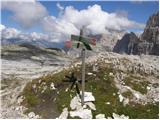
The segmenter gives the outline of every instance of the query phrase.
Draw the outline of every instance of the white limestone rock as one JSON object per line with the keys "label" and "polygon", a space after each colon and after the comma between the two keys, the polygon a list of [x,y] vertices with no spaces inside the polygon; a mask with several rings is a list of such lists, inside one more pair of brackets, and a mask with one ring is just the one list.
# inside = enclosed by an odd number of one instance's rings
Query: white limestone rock
{"label": "white limestone rock", "polygon": [[91,102],[86,102],[85,105],[89,106],[90,109],[95,110],[96,110],[96,109],[95,105]]}
{"label": "white limestone rock", "polygon": [[51,91],[52,90],[55,90],[56,89],[53,82],[52,82],[50,86]]}
{"label": "white limestone rock", "polygon": [[34,112],[30,112],[28,115],[29,119],[36,119],[40,118],[40,116],[35,114]]}
{"label": "white limestone rock", "polygon": [[110,102],[106,102],[105,104],[110,105]]}
{"label": "white limestone rock", "polygon": [[85,92],[84,95],[84,102],[90,102],[95,101],[95,99],[93,95],[92,96],[92,92]]}
{"label": "white limestone rock", "polygon": [[24,98],[25,97],[22,96],[18,97],[17,102],[19,105],[22,101],[23,103]]}
{"label": "white limestone rock", "polygon": [[134,96],[138,99],[140,99],[140,95],[138,93],[134,93]]}
{"label": "white limestone rock", "polygon": [[66,88],[65,92],[68,92],[69,88]]}
{"label": "white limestone rock", "polygon": [[34,118],[35,117],[35,113],[34,112],[30,112],[29,114],[28,112],[28,117],[30,118]]}
{"label": "white limestone rock", "polygon": [[148,86],[147,85],[147,90],[150,90],[152,88]]}
{"label": "white limestone rock", "polygon": [[116,119],[129,119],[129,117],[122,114],[123,115],[119,115],[115,113],[113,113],[113,118]]}
{"label": "white limestone rock", "polygon": [[69,115],[68,110],[68,108],[64,108],[62,113],[61,114],[58,119],[67,119],[68,117],[68,113]]}
{"label": "white limestone rock", "polygon": [[113,76],[113,73],[111,72],[110,71],[109,76]]}
{"label": "white limestone rock", "polygon": [[124,98],[123,97],[120,93],[119,95],[119,101],[122,102]]}
{"label": "white limestone rock", "polygon": [[96,119],[106,119],[105,116],[105,114],[98,114],[97,116],[96,114]]}
{"label": "white limestone rock", "polygon": [[88,75],[92,75],[94,74],[90,72],[88,73],[86,74]]}
{"label": "white limestone rock", "polygon": [[80,99],[78,96],[76,96],[71,100],[70,105],[71,109],[73,110],[81,108],[81,104]]}
{"label": "white limestone rock", "polygon": [[70,116],[73,117],[78,117],[82,119],[92,119],[93,115],[92,117],[92,113],[91,110],[87,109],[85,109],[81,108],[81,109],[74,111],[70,111]]}

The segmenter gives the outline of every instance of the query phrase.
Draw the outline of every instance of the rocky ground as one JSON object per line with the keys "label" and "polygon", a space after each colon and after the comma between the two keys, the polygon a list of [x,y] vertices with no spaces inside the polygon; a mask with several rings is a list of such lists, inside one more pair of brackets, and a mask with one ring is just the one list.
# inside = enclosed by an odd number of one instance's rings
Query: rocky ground
{"label": "rocky ground", "polygon": [[[159,96],[158,98],[159,90],[159,66],[158,62],[159,58],[158,56],[143,55],[139,56],[129,55],[122,55],[110,52],[105,52],[101,53],[97,53],[87,58],[86,63],[86,80],[88,81],[86,84],[86,91],[92,92],[95,97],[95,101],[96,111],[92,111],[92,115],[91,118],[96,118],[97,115],[102,115],[106,118],[113,118],[117,116],[133,118],[158,118],[158,112]],[[30,118],[34,118],[38,117],[43,118],[58,118],[63,110],[66,112],[66,108],[71,109],[69,106],[71,99],[73,99],[75,95],[75,91],[70,91],[68,87],[69,85],[62,82],[65,78],[64,76],[69,74],[74,71],[79,80],[81,77],[81,66],[80,62],[76,62],[68,67],[63,67],[63,70],[55,74],[51,74],[35,79],[30,83],[29,82],[20,96],[24,99],[21,103],[21,105],[26,107],[25,113]]]}
{"label": "rocky ground", "polygon": [[20,91],[21,93],[26,84],[27,83],[33,79],[49,73],[52,72],[57,71],[62,68],[60,67],[62,66],[42,66],[38,65],[33,62],[25,60],[19,61],[15,61],[3,60],[2,58],[2,75],[1,88],[2,86],[1,94],[2,104],[2,108],[1,115],[2,113],[2,118],[19,118],[24,117],[23,114],[18,113],[21,112],[22,112],[22,106],[18,107],[17,105],[20,104],[16,102],[20,99],[18,98]]}
{"label": "rocky ground", "polygon": [[61,66],[68,65],[70,62],[70,58],[69,60],[66,56],[62,57],[63,54],[54,50],[37,49],[33,46],[26,45],[24,46],[13,45],[9,46],[3,46],[2,49],[2,56],[1,63],[2,61],[1,72],[1,92],[0,90],[1,96],[1,118],[27,118],[29,117],[24,115],[22,109],[24,109],[24,107],[23,106],[19,106],[22,99],[19,95],[22,91],[26,84],[27,83],[33,79],[37,78],[46,74],[48,74],[53,72],[60,71],[63,67]]}

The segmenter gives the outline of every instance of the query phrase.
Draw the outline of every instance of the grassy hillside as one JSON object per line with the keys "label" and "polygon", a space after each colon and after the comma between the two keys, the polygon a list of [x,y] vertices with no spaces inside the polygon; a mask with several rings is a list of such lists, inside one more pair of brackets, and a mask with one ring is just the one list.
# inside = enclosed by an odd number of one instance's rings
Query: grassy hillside
{"label": "grassy hillside", "polygon": [[[121,94],[130,100],[128,104],[124,105],[123,103],[119,101],[119,90],[116,86],[114,78],[115,74],[123,71],[113,69],[112,64],[103,62],[104,61],[97,61],[98,70],[95,72],[93,72],[93,64],[90,63],[86,65],[86,80],[89,82],[86,82],[86,91],[92,92],[95,97],[96,101],[94,103],[96,107],[96,111],[93,111],[93,116],[95,119],[95,115],[102,113],[107,117],[111,117],[113,112],[120,115],[123,114],[132,118],[140,118],[147,119],[151,118],[153,119],[158,118],[158,114],[159,112],[158,108],[159,104],[158,102],[153,103],[149,102],[145,104],[141,104],[132,100],[134,96],[131,91],[126,91]],[[26,99],[21,104],[28,108],[25,112],[26,114],[32,111],[39,115],[43,118],[55,118],[59,116],[64,108],[67,107],[69,108],[70,102],[75,95],[76,94],[74,90],[67,90],[70,86],[70,84],[61,81],[65,79],[65,75],[69,75],[73,70],[78,78],[81,79],[81,66],[77,65],[69,69],[65,69],[59,73],[47,75],[37,79],[32,80],[32,82],[28,83],[24,90],[22,94]],[[123,80],[126,85],[130,87],[134,90],[139,92],[145,95],[148,91],[146,86],[152,83],[145,80],[147,76],[137,76],[137,74],[129,73],[131,72],[126,72]],[[54,83],[56,89],[54,90],[50,88],[50,84]],[[88,75],[87,72],[92,72],[92,75]],[[134,82],[138,80],[141,82]],[[109,102],[111,104],[106,104]],[[80,83],[79,86],[80,88]]]}

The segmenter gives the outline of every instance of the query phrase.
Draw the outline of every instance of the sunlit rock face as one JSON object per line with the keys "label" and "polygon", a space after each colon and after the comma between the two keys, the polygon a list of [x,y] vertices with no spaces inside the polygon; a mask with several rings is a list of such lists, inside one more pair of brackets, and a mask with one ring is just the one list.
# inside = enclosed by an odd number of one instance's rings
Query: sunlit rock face
{"label": "sunlit rock face", "polygon": [[154,14],[148,19],[144,32],[140,36],[139,38],[135,33],[131,32],[132,33],[127,33],[123,36],[121,40],[118,40],[113,49],[113,52],[122,53],[139,55],[142,54],[159,55],[159,12],[158,12]]}
{"label": "sunlit rock face", "polygon": [[140,39],[142,41],[139,45],[139,47],[141,51],[138,52],[140,52],[148,54],[159,55],[159,12],[158,12],[154,14],[149,18],[149,20],[147,22],[146,26],[142,35]]}

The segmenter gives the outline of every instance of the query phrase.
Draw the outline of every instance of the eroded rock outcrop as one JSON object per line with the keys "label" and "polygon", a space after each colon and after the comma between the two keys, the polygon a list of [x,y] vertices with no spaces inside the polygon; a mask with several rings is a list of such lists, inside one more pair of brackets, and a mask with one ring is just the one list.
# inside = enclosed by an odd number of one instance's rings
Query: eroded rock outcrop
{"label": "eroded rock outcrop", "polygon": [[135,33],[131,32],[132,33],[126,33],[121,40],[117,41],[117,42],[113,49],[114,52],[120,53],[135,54],[135,50],[136,51],[139,40],[137,36],[136,37]]}
{"label": "eroded rock outcrop", "polygon": [[141,41],[138,46],[138,53],[151,54],[155,55],[159,55],[159,12],[156,12],[158,13],[152,15],[147,22],[146,26],[142,35],[140,39]]}
{"label": "eroded rock outcrop", "polygon": [[159,55],[159,12],[153,14],[148,20],[145,28],[144,31],[140,37],[137,37],[135,33],[131,32],[124,35],[121,40],[117,41],[116,45],[114,47],[113,51],[119,53],[136,54],[134,55],[146,54],[155,55]]}

